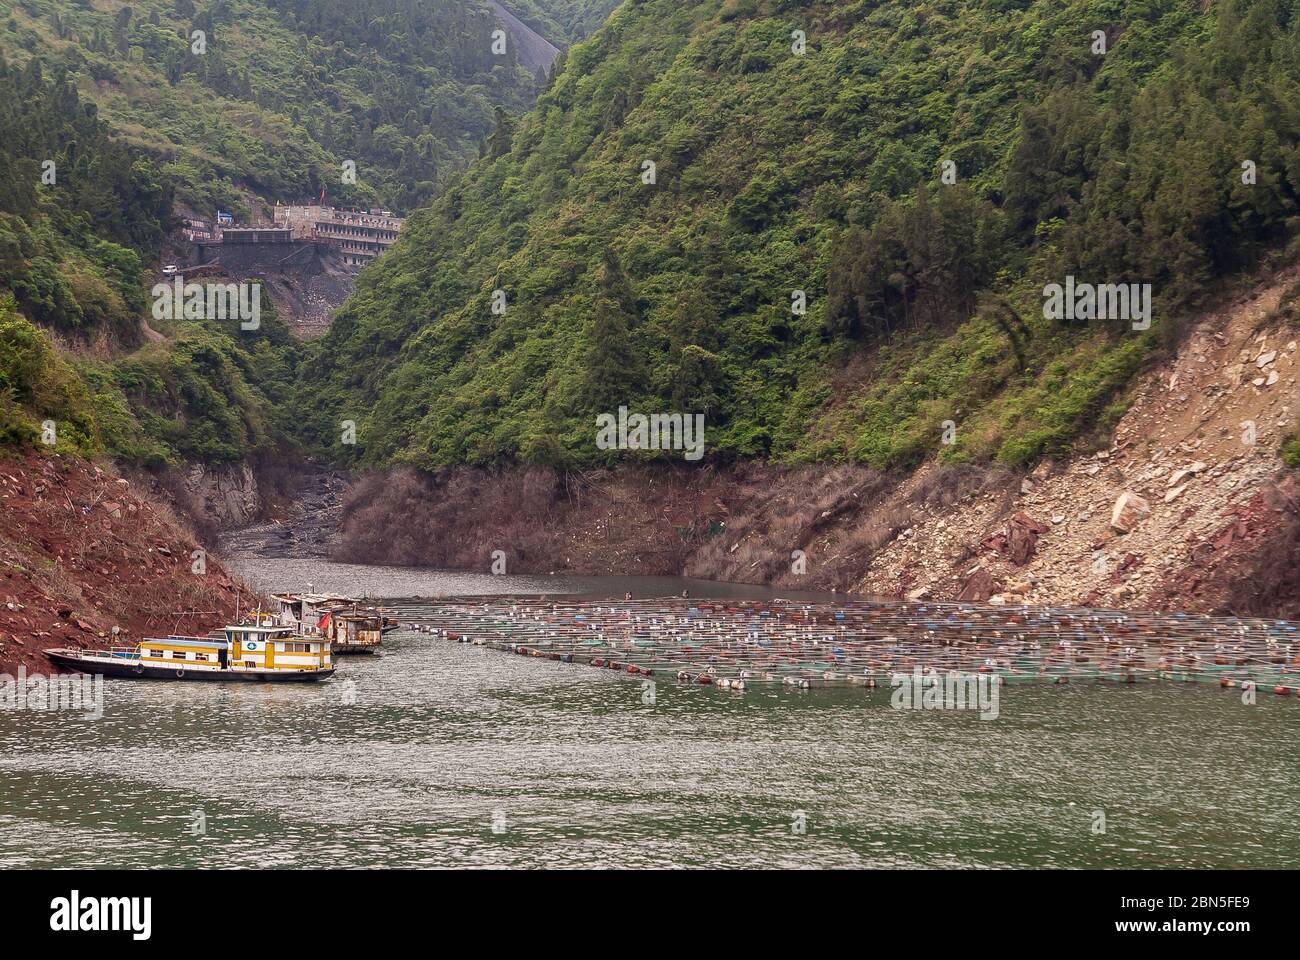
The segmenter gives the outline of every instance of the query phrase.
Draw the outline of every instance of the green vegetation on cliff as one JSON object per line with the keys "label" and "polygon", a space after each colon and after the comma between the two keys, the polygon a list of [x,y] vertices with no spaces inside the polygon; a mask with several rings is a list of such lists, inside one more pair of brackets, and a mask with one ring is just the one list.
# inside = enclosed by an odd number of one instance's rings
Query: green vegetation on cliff
{"label": "green vegetation on cliff", "polygon": [[599,27],[621,0],[502,0],[501,6],[513,14],[553,44],[562,48],[587,37]]}
{"label": "green vegetation on cliff", "polygon": [[[501,56],[493,53],[491,33],[499,24],[485,2],[451,0],[144,0],[106,5],[54,0],[0,1],[0,41],[14,62],[35,56],[62,65],[112,128],[162,159],[183,203],[210,218],[216,206],[247,214],[247,193],[270,202],[319,196],[344,204],[413,207],[430,199],[439,183],[476,155],[479,141],[491,130],[496,109],[518,112],[528,107],[542,79],[518,65],[512,43]],[[356,163],[356,184],[345,183],[341,164]]]}
{"label": "green vegetation on cliff", "polygon": [[[0,444],[47,443],[85,453],[105,451],[133,463],[236,460],[283,445],[289,439],[290,389],[303,349],[264,302],[258,331],[242,331],[231,321],[153,321],[162,340],[147,343],[141,318],[149,313],[150,277],[141,264],[154,258],[171,219],[172,181],[144,152],[110,136],[93,105],[82,101],[66,70],[47,78],[34,58],[19,70],[0,57]],[[42,427],[48,422],[55,426],[51,438]]]}
{"label": "green vegetation on cliff", "polygon": [[170,218],[172,190],[157,166],[108,135],[93,104],[83,102],[66,70],[47,78],[38,61],[31,60],[21,69],[11,66],[0,52],[0,287],[12,291],[18,306],[30,319],[67,336],[107,333],[129,343],[137,336],[138,318],[146,302],[142,259],[155,256]]}
{"label": "green vegetation on cliff", "polygon": [[[484,53],[493,19],[482,5],[371,0],[342,7],[319,0],[162,0],[108,10],[43,0],[21,0],[0,23],[0,42],[18,51],[0,71],[0,294],[8,290],[4,334],[26,360],[5,370],[5,429],[30,434],[50,407],[77,424],[70,441],[98,444],[136,462],[234,459],[299,439],[367,465],[529,462],[577,466],[610,458],[595,446],[594,415],[617,410],[705,413],[711,457],[913,464],[928,456],[1027,463],[1108,425],[1122,412],[1128,384],[1221,280],[1291,254],[1300,186],[1300,4],[1290,0],[1228,0],[1204,7],[1175,0],[934,0],[927,2],[760,0],[628,0],[546,80]],[[190,206],[238,205],[237,187],[416,203],[433,194],[447,184],[361,284],[320,344],[293,343],[273,316],[252,336],[201,320],[162,324],[160,342],[138,320],[174,196]],[[1041,289],[1072,276],[1085,283],[1151,283],[1157,300],[1149,331],[1122,321],[1063,322],[1043,318]],[[584,32],[606,3],[521,0],[503,5],[557,42]],[[340,157],[357,156],[362,181],[351,195],[327,188]],[[197,28],[211,45],[202,59],[175,45]],[[42,347],[56,341],[84,349],[59,367]],[[337,444],[342,420],[358,422],[356,447]],[[43,157],[60,170],[58,184],[40,184]],[[533,111],[517,116],[538,83],[545,87]],[[480,158],[460,177],[447,174],[473,152]],[[47,357],[50,376],[33,376],[35,358]]]}
{"label": "green vegetation on cliff", "polygon": [[[882,466],[912,463],[930,454],[1024,463],[1114,419],[1122,409],[1125,385],[1215,282],[1286,250],[1300,193],[1300,5],[1287,0],[1224,0],[1209,6],[1174,0],[970,0],[803,2],[796,0],[645,0],[623,4],[594,36],[574,48],[531,114],[498,123],[487,155],[410,223],[396,248],[364,276],[305,373],[313,439],[337,452],[338,421],[357,420],[358,445],[344,452],[371,464],[531,461],[579,465],[609,457],[594,447],[594,416],[622,403],[634,411],[706,412],[712,456],[859,460]],[[1060,323],[1043,319],[1042,285],[1074,276],[1087,283],[1152,283],[1157,299],[1151,331],[1120,322]],[[941,446],[945,420],[956,424],[955,444]],[[791,311],[802,290],[807,312]]]}
{"label": "green vegetation on cliff", "polygon": [[[147,321],[153,264],[176,221],[174,202],[210,217],[217,206],[247,214],[249,197],[289,199],[320,195],[341,203],[415,205],[431,196],[440,182],[478,153],[500,110],[522,111],[545,79],[519,67],[512,42],[501,56],[491,50],[497,20],[485,3],[456,0],[361,0],[343,5],[320,0],[153,0],[105,6],[59,0],[0,1],[0,435],[6,443],[40,441],[45,421],[56,423],[59,442],[87,453],[100,449],[134,463],[236,460],[291,444],[292,384],[305,347],[293,340],[264,299],[262,325],[255,333],[214,321]],[[340,163],[356,160],[357,184],[344,183]],[[575,18],[591,4],[556,4]],[[567,18],[564,36],[582,27]]]}

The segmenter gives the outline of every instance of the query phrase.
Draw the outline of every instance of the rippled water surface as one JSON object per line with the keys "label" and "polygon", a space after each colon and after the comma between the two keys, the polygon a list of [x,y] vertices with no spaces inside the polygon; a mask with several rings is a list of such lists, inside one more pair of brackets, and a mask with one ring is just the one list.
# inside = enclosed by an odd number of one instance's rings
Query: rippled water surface
{"label": "rippled water surface", "polygon": [[[1300,705],[1268,695],[1249,708],[1234,694],[1197,684],[1018,686],[1005,690],[995,722],[964,713],[894,711],[887,690],[798,693],[760,689],[742,695],[660,681],[651,707],[634,678],[401,632],[388,636],[380,656],[344,658],[333,681],[304,686],[106,681],[104,719],[90,722],[73,713],[0,712],[0,866],[713,866],[1295,866],[1300,847],[1296,736]],[[318,587],[401,596],[494,589],[668,592],[683,582],[514,580],[316,564],[310,568]],[[268,589],[300,585],[309,577],[280,560],[240,571]],[[204,814],[205,833],[191,835],[197,812]],[[1102,811],[1106,833],[1092,832]],[[800,810],[807,832],[794,831]]]}

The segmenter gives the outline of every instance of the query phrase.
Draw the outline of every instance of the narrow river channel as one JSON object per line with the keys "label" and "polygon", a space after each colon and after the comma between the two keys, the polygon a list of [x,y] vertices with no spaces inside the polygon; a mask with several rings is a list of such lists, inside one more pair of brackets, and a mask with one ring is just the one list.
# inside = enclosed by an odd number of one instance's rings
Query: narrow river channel
{"label": "narrow river channel", "polygon": [[[650,706],[635,678],[397,631],[377,656],[344,658],[334,679],[316,686],[107,681],[103,719],[89,722],[76,713],[0,712],[0,867],[666,866],[825,867],[880,866],[1291,867],[1300,853],[1295,780],[1296,704],[1262,695],[1253,707],[1218,687],[1178,684],[1017,686],[1004,692],[999,719],[983,722],[973,713],[892,710],[889,691],[753,689],[743,695],[661,682]],[[765,588],[652,578],[501,577],[255,558],[231,566],[260,590],[315,588],[403,599],[403,611],[419,612],[418,596],[504,592],[769,597]]]}

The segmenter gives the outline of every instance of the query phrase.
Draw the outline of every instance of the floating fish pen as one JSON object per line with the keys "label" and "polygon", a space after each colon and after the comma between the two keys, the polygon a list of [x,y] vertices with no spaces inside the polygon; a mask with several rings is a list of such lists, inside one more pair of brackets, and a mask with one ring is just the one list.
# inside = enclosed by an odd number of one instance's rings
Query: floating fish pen
{"label": "floating fish pen", "polygon": [[839,685],[888,686],[896,675],[993,674],[1003,683],[1135,682],[1158,680],[1205,683],[1300,696],[1300,648],[1293,650],[1299,628],[1290,621],[1063,607],[860,601],[813,603],[790,601],[699,601],[680,599],[605,601],[463,597],[421,604],[411,629],[517,654],[742,692],[757,684],[776,684],[799,689]]}

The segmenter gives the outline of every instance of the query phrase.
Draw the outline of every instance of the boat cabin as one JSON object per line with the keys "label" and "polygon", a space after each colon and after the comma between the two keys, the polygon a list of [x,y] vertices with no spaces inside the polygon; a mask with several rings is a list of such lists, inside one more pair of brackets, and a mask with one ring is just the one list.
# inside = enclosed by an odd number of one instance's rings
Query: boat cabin
{"label": "boat cabin", "polygon": [[244,625],[227,626],[205,638],[173,636],[167,638],[142,640],[139,646],[140,665],[196,672],[215,671],[320,670],[331,666],[331,646],[327,638],[297,635],[292,627]]}
{"label": "boat cabin", "polygon": [[139,660],[141,664],[153,666],[168,667],[178,670],[220,670],[228,668],[228,646],[223,635],[219,639],[175,636],[165,638],[142,640],[139,646]]}
{"label": "boat cabin", "polygon": [[279,606],[276,616],[280,624],[295,627],[299,632],[310,634],[322,632],[321,623],[327,612],[360,604],[358,599],[331,594],[285,593],[272,596]]}
{"label": "boat cabin", "polygon": [[299,634],[292,626],[234,625],[226,627],[224,632],[228,645],[228,655],[232,668],[254,669],[317,670],[330,666],[331,644],[326,637]]}
{"label": "boat cabin", "polygon": [[337,653],[358,652],[366,652],[372,650],[381,644],[384,627],[384,617],[377,613],[349,611],[328,614],[325,621],[324,634],[330,639],[334,649]]}

